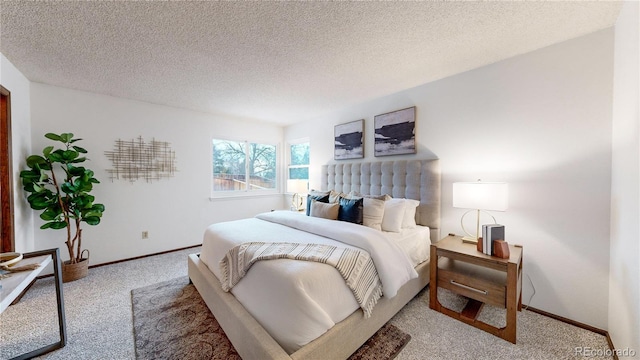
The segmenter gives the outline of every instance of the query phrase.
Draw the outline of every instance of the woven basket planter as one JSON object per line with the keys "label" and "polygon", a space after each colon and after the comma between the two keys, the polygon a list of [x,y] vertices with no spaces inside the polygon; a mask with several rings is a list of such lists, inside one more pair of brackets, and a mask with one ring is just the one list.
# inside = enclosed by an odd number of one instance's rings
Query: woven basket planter
{"label": "woven basket planter", "polygon": [[70,265],[69,261],[64,261],[62,264],[62,279],[64,283],[74,281],[85,277],[88,275],[89,255],[88,251],[85,249],[82,253],[87,252],[87,257],[82,259],[78,262]]}

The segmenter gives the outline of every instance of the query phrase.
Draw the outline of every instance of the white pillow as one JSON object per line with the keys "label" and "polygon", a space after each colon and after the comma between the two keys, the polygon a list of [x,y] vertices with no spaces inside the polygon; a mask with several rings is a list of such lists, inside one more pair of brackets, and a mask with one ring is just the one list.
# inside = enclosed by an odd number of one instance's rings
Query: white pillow
{"label": "white pillow", "polygon": [[417,225],[415,220],[416,210],[420,203],[419,201],[411,199],[405,199],[405,210],[402,223],[402,228],[407,228],[411,229],[416,228]]}
{"label": "white pillow", "polygon": [[363,198],[363,225],[370,227],[379,231],[383,230],[382,229],[382,224],[385,208],[385,201],[369,198]]}
{"label": "white pillow", "polygon": [[405,199],[391,199],[384,202],[384,212],[382,224],[382,230],[392,232],[401,232],[402,226],[405,210]]}
{"label": "white pillow", "polygon": [[347,194],[342,193],[334,190],[330,190],[329,195],[329,203],[338,203],[340,197],[344,197],[347,198]]}
{"label": "white pillow", "polygon": [[310,216],[314,217],[318,217],[333,220],[337,220],[338,216],[339,208],[339,204],[337,203],[330,204],[317,201],[313,198],[311,202]]}

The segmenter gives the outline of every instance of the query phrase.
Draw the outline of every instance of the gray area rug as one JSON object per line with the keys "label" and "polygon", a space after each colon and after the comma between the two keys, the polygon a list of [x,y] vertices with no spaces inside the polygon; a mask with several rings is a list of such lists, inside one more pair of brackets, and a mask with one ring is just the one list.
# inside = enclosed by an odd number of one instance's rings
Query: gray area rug
{"label": "gray area rug", "polygon": [[[136,358],[140,360],[163,359],[220,359],[239,360],[240,357],[193,285],[188,284],[188,277],[183,277],[132,290],[132,304]],[[379,359],[380,360],[393,359],[410,340],[411,336],[403,332],[393,325],[386,324],[349,358],[353,360]]]}

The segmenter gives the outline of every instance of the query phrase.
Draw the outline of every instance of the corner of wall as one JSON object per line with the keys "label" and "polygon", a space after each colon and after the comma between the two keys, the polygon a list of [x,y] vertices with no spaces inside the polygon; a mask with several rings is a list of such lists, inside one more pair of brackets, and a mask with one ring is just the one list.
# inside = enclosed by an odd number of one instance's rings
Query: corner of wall
{"label": "corner of wall", "polygon": [[23,160],[31,151],[31,104],[30,81],[0,52],[0,82],[11,94],[11,124],[12,156],[14,200],[15,251],[23,252],[32,251],[34,247],[34,222],[33,213],[23,198],[19,175],[20,171],[23,166]]}
{"label": "corner of wall", "polygon": [[627,1],[623,5],[615,27],[614,64],[614,81],[612,119],[612,151],[610,263],[609,283],[608,330],[615,347],[620,350],[627,349],[640,353],[640,266],[637,260],[640,256],[640,225],[640,140],[639,61],[639,31],[640,3]]}

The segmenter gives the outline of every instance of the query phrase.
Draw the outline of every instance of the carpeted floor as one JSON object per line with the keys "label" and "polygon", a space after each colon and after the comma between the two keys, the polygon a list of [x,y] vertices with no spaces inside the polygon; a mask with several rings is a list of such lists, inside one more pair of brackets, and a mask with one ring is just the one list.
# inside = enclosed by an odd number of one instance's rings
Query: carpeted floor
{"label": "carpeted floor", "polygon": [[[64,285],[64,291],[68,338],[68,345],[43,357],[49,359],[135,359],[131,295],[132,290],[187,275],[187,254],[199,252],[199,247],[181,251],[90,269],[88,278]],[[575,352],[577,347],[589,347],[595,349],[609,349],[605,337],[526,310],[518,313],[518,337],[515,345],[429,309],[428,302],[428,289],[425,289],[391,320],[392,324],[413,338],[395,358],[399,360],[420,359],[577,359],[584,358]],[[0,315],[0,359],[6,359],[57,341],[57,326],[55,291],[52,277],[37,281],[18,304],[11,306]],[[502,310],[486,306],[480,315],[483,321],[496,323],[503,316]],[[452,297],[440,301],[454,308],[464,306],[464,301],[443,291],[441,295]]]}
{"label": "carpeted floor", "polygon": [[[133,322],[137,360],[180,359],[184,360],[217,359],[240,360],[239,356],[214,317],[193,285],[189,284],[187,276],[132,290]],[[381,329],[351,356],[348,360],[392,360],[409,341],[411,337],[391,324],[387,324]]]}

